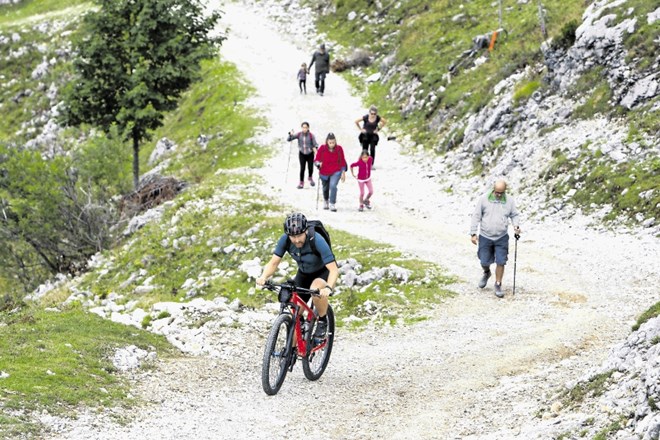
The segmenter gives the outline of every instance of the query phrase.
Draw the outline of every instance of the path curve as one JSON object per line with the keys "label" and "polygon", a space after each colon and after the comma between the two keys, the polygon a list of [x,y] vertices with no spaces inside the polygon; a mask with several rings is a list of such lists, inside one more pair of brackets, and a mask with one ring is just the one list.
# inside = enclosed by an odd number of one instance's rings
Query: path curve
{"label": "path curve", "polygon": [[[349,178],[339,189],[338,213],[317,210],[315,188],[296,189],[298,167],[295,150],[284,182],[289,147],[284,135],[306,119],[319,139],[332,130],[352,161],[358,155],[357,130],[352,122],[366,110],[344,81],[334,73],[328,76],[326,96],[298,95],[295,74],[300,63],[309,61],[313,45],[306,41],[292,42],[259,12],[238,3],[220,6],[231,29],[221,51],[224,58],[236,64],[257,91],[252,103],[261,109],[270,126],[259,135],[259,141],[275,147],[278,151],[264,169],[265,191],[291,207],[336,228],[392,244],[399,249],[447,268],[461,280],[453,287],[460,295],[437,306],[430,320],[405,328],[367,329],[359,333],[338,332],[330,366],[319,382],[308,382],[297,365],[276,397],[265,396],[260,386],[260,361],[265,335],[249,336],[233,360],[194,358],[165,362],[158,371],[144,375],[135,384],[136,392],[152,403],[134,414],[134,421],[123,427],[106,415],[85,415],[60,438],[226,438],[265,439],[303,437],[309,439],[358,439],[533,438],[540,401],[603,360],[609,347],[628,333],[631,320],[660,297],[653,287],[660,280],[658,239],[589,231],[571,223],[523,223],[523,237],[519,243],[516,297],[511,296],[511,267],[504,276],[505,299],[497,300],[490,289],[480,290],[475,287],[480,268],[467,233],[473,201],[452,197],[416,169],[414,157],[403,155],[398,144],[381,140],[374,180],[374,210],[357,213],[357,185]],[[306,426],[313,419],[324,420],[313,426]]]}

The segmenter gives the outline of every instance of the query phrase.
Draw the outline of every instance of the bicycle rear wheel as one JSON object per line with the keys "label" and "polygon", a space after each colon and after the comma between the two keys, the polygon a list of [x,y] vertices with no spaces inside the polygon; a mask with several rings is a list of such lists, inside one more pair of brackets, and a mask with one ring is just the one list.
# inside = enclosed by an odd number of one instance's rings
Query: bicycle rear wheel
{"label": "bicycle rear wheel", "polygon": [[287,314],[281,314],[275,320],[268,337],[263,357],[262,368],[262,386],[267,395],[274,395],[278,392],[284,381],[286,376],[292,347],[287,347],[287,339],[292,321],[291,315]]}
{"label": "bicycle rear wheel", "polygon": [[[328,364],[333,346],[335,326],[334,314],[331,306],[328,306],[327,315],[328,324],[326,338],[319,344],[306,356],[302,360],[303,371],[307,379],[313,381],[318,380],[324,372]],[[310,344],[313,338],[310,337],[307,343]]]}

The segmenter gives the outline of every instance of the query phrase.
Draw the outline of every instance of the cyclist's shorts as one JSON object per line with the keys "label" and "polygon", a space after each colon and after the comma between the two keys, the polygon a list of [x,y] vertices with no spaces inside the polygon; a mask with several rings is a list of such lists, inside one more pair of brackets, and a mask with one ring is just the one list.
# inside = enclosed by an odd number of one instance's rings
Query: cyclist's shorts
{"label": "cyclist's shorts", "polygon": [[[298,270],[295,277],[294,281],[295,285],[305,288],[309,289],[313,281],[317,278],[321,278],[326,281],[327,281],[329,275],[329,271],[325,266],[321,269],[313,273],[305,273]],[[299,295],[303,301],[308,302],[311,296],[310,294],[299,294]]]}

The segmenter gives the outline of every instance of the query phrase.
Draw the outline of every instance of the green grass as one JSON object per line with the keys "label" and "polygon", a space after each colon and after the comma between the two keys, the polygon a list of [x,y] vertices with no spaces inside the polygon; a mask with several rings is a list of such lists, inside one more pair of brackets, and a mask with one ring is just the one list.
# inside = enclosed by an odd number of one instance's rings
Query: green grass
{"label": "green grass", "polygon": [[[90,1],[82,0],[22,0],[20,3],[0,6],[0,28],[5,27],[10,27],[21,26],[32,20],[37,16],[48,15],[41,18],[54,18],[60,16],[68,16],[74,14],[78,14],[93,5]],[[69,8],[76,8],[75,12],[65,10]]]}
{"label": "green grass", "polygon": [[593,211],[593,206],[601,207],[607,204],[612,206],[611,210],[603,219],[609,221],[619,218],[627,218],[632,222],[639,213],[645,218],[653,217],[660,219],[660,159],[654,158],[646,161],[617,163],[607,158],[598,150],[592,152],[586,144],[583,148],[583,152],[576,158],[569,158],[559,149],[553,151],[553,160],[539,177],[544,180],[549,181],[552,195],[561,197],[567,194],[569,190],[576,188],[576,192],[569,201],[587,212]]}
{"label": "green grass", "polygon": [[652,306],[646,311],[639,316],[635,324],[633,325],[632,330],[634,331],[638,330],[640,326],[649,320],[658,316],[660,316],[660,301]]}
{"label": "green grass", "polygon": [[[393,2],[382,3],[392,6],[378,18],[373,16],[379,9],[358,0],[335,0],[336,13],[319,17],[319,25],[322,30],[346,47],[367,49],[375,54],[376,64],[364,73],[370,74],[378,70],[380,60],[392,53],[396,53],[396,63],[408,67],[404,76],[396,75],[386,84],[375,83],[370,86],[367,99],[383,108],[383,114],[401,127],[402,131],[411,134],[417,143],[432,146],[447,136],[447,126],[486,105],[496,84],[516,70],[541,60],[540,44],[543,39],[539,29],[537,3],[520,4],[505,9],[503,20],[508,33],[500,35],[494,51],[479,53],[488,56],[488,61],[475,69],[461,68],[448,83],[446,74],[462,53],[472,47],[472,40],[475,36],[488,33],[499,27],[497,9],[490,1],[454,2],[449,0]],[[570,38],[572,27],[566,24],[579,21],[584,10],[584,4],[557,0],[547,0],[543,4],[547,12],[546,21],[549,37]],[[432,107],[403,116],[399,110],[400,103],[388,95],[393,85],[410,81],[413,76],[422,82],[415,98],[424,99],[431,91],[440,97]],[[428,124],[440,112],[449,114],[446,122],[438,127],[436,133],[429,133]],[[349,21],[345,18],[350,11],[371,14],[368,23],[360,19]],[[462,19],[454,20],[461,13]]]}
{"label": "green grass", "polygon": [[625,426],[624,424],[627,419],[626,417],[620,417],[619,419],[612,422],[606,427],[597,433],[593,438],[593,440],[606,440],[610,438],[610,434],[615,433],[620,430]]}
{"label": "green grass", "polygon": [[135,401],[129,394],[129,382],[116,372],[111,360],[114,350],[132,344],[146,350],[155,350],[161,358],[171,356],[174,352],[164,338],[134,328],[104,320],[75,306],[71,306],[58,311],[48,311],[38,307],[25,307],[20,312],[0,314],[0,369],[10,376],[0,380],[2,385],[0,402],[4,415],[0,422],[0,437],[6,438],[21,432],[29,432],[38,428],[29,417],[30,413],[45,410],[51,414],[72,414],[81,404],[92,408],[133,405]]}
{"label": "green grass", "polygon": [[[124,296],[124,301],[139,299],[139,306],[147,310],[154,302],[183,300],[186,294],[181,288],[187,279],[208,279],[197,288],[197,296],[211,298],[222,296],[232,300],[237,298],[248,307],[257,307],[274,300],[270,292],[252,290],[253,284],[243,272],[236,270],[242,262],[257,257],[265,264],[281,234],[281,216],[272,217],[273,209],[285,212],[272,201],[259,196],[248,186],[257,177],[222,173],[208,179],[198,187],[180,197],[165,214],[162,222],[145,226],[131,241],[131,245],[106,252],[107,257],[113,260],[112,266],[106,270],[85,275],[79,287],[102,298],[111,292]],[[332,300],[339,318],[350,316],[367,317],[361,307],[368,298],[381,304],[386,311],[380,318],[381,322],[395,322],[401,316],[413,318],[426,307],[451,294],[443,286],[453,281],[438,266],[407,257],[388,246],[332,230],[334,248],[336,259],[355,258],[363,265],[363,271],[396,264],[412,271],[408,285],[388,278],[375,283],[363,292],[356,289],[346,289]],[[152,292],[138,296],[133,293],[136,286],[152,275],[158,288]],[[221,249],[231,244],[244,250],[227,254],[213,249]],[[146,274],[131,283],[125,283],[131,275],[143,270]],[[222,211],[209,208],[198,202],[222,204]],[[258,224],[263,226],[253,234],[245,237],[243,233]],[[295,275],[294,262],[289,259],[291,266],[289,276]],[[214,272],[222,271],[223,276],[210,276]],[[189,203],[201,207],[193,209],[189,208]],[[142,323],[147,328],[151,318]],[[213,188],[216,192],[208,192],[206,188]],[[248,210],[249,216],[242,214]]]}
{"label": "green grass", "polygon": [[[17,42],[11,41],[0,48],[0,57],[4,58],[0,73],[13,81],[5,80],[5,87],[0,88],[0,99],[3,116],[0,120],[0,142],[22,143],[35,136],[23,130],[21,134],[17,133],[22,124],[31,122],[35,114],[43,114],[58,102],[51,102],[47,95],[48,89],[51,83],[62,86],[71,67],[68,61],[55,55],[55,51],[67,44],[67,37],[62,37],[62,32],[72,29],[74,25],[68,25],[60,32],[52,32],[44,33],[31,29],[19,33],[21,40]],[[58,63],[49,66],[45,75],[41,78],[33,79],[31,75],[35,68],[45,60],[58,59]],[[36,127],[31,127],[41,129],[44,123],[40,121]],[[22,54],[18,56],[10,56],[10,54]]]}
{"label": "green grass", "polygon": [[596,375],[586,382],[581,382],[576,385],[565,394],[563,398],[566,407],[574,407],[580,404],[587,398],[598,397],[604,393],[608,382],[613,373],[613,370]]}
{"label": "green grass", "polygon": [[[248,109],[243,103],[252,90],[242,78],[235,67],[218,59],[202,63],[202,81],[195,83],[183,97],[178,108],[166,117],[164,126],[155,132],[151,143],[145,146],[141,154],[141,163],[144,168],[157,140],[166,137],[178,144],[179,151],[171,166],[166,169],[165,173],[174,174],[187,181],[198,183],[219,168],[259,167],[267,156],[266,149],[246,141],[254,132],[259,120],[252,109]],[[199,135],[206,135],[210,140],[204,149],[196,142]]]}

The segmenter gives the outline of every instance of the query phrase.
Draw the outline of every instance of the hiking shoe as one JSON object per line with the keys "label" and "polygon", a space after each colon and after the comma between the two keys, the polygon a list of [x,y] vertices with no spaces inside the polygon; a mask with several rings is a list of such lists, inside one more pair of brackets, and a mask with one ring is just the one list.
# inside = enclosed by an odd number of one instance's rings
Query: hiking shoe
{"label": "hiking shoe", "polygon": [[329,208],[329,202],[326,200],[325,200],[323,205],[323,209],[326,210],[330,209]]}
{"label": "hiking shoe", "polygon": [[323,321],[319,320],[317,323],[316,329],[314,333],[314,338],[320,340],[324,338],[325,338],[327,331],[327,324],[328,326],[327,320],[323,320]]}
{"label": "hiking shoe", "polygon": [[359,207],[359,211],[361,212],[364,211],[364,205],[360,205]]}
{"label": "hiking shoe", "polygon": [[371,204],[369,200],[365,200],[364,202],[364,206],[368,209],[372,209],[372,208]]}
{"label": "hiking shoe", "polygon": [[329,207],[330,211],[334,212],[338,211],[337,210],[334,204],[330,204]]}
{"label": "hiking shoe", "polygon": [[504,296],[504,294],[501,289],[501,283],[497,283],[496,281],[495,286],[495,295],[499,298],[503,298]]}
{"label": "hiking shoe", "polygon": [[311,187],[314,187],[315,186],[315,182],[314,182],[313,178],[310,177],[308,180],[309,180],[309,183]]}
{"label": "hiking shoe", "polygon": [[302,189],[304,186],[304,182],[302,181],[300,181],[297,187],[298,189]]}
{"label": "hiking shoe", "polygon": [[478,287],[480,288],[484,288],[487,284],[488,281],[491,276],[491,272],[489,271],[483,273],[482,277],[479,282]]}

